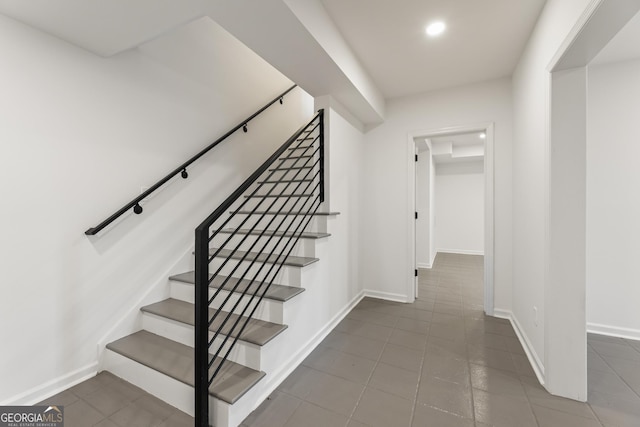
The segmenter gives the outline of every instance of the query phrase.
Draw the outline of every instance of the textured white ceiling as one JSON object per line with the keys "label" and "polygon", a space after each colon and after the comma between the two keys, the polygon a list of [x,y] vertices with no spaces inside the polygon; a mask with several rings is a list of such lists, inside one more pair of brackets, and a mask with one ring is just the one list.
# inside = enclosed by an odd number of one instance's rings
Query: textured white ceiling
{"label": "textured white ceiling", "polygon": [[[384,95],[391,98],[503,77],[511,76],[544,4],[545,0],[381,0],[322,0],[323,4],[345,39]],[[425,25],[433,20],[445,20],[448,28],[440,38],[430,39],[425,36]]]}

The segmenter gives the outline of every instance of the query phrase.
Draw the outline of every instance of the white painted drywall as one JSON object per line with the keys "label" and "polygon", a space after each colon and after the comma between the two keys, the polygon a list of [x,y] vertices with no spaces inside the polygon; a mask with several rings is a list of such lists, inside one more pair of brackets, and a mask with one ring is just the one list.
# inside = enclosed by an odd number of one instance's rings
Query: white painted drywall
{"label": "white painted drywall", "polygon": [[386,293],[398,299],[407,299],[407,274],[413,271],[413,260],[409,253],[408,230],[413,212],[409,212],[408,162],[413,153],[407,152],[407,136],[412,133],[449,127],[495,122],[495,302],[496,308],[510,309],[511,253],[511,82],[508,78],[461,87],[392,100],[387,103],[387,117],[385,123],[366,133],[365,170],[364,221],[362,246],[365,268],[362,272],[363,282],[368,289]]}
{"label": "white painted drywall", "polygon": [[429,237],[429,243],[430,265],[433,266],[437,253],[436,248],[435,231],[434,233],[435,225],[436,202],[435,193],[436,171],[436,166],[434,157],[430,155],[429,162],[429,207],[430,205],[429,214],[429,230],[431,230]]}
{"label": "white painted drywall", "polygon": [[640,311],[638,305],[640,294],[637,265],[640,258],[640,196],[640,170],[637,163],[640,158],[640,145],[638,141],[638,112],[640,108],[640,60],[627,61],[588,67],[587,184],[587,275],[587,320],[589,329],[596,332],[640,339]]}
{"label": "white painted drywall", "polygon": [[344,73],[359,93],[370,105],[381,121],[384,117],[385,103],[384,97],[342,36],[320,0],[283,0],[326,53]]}
{"label": "white painted drywall", "polygon": [[193,228],[298,127],[313,114],[312,98],[299,89],[250,124],[248,135],[240,132],[189,171],[189,180],[176,179],[145,204],[142,216],[128,215],[116,226],[97,237],[86,237],[83,233],[141,192],[139,187],[151,184],[292,84],[282,75],[208,19],[198,21],[139,48],[105,59],[0,16],[0,49],[4,55],[0,71],[0,192],[3,201],[0,211],[0,256],[4,283],[0,307],[1,340],[5,351],[0,356],[0,403],[33,403],[49,393],[96,371],[98,341],[148,289],[164,282],[173,265],[192,248]]}
{"label": "white painted drywall", "polygon": [[431,228],[430,219],[432,215],[430,203],[431,201],[431,168],[432,158],[430,149],[419,153],[416,165],[416,210],[419,214],[416,224],[416,264],[417,268],[432,268],[431,242],[433,237]]}
{"label": "white painted drywall", "polygon": [[[513,275],[512,279],[513,307],[513,316],[527,348],[539,369],[543,370],[544,346],[544,314],[545,250],[547,181],[546,146],[549,104],[548,88],[550,75],[546,68],[563,41],[590,1],[586,0],[565,1],[561,0],[549,0],[546,5],[515,71],[513,78],[513,121],[514,125],[513,142]],[[533,308],[537,307],[537,326]]]}
{"label": "white painted drywall", "polygon": [[545,330],[544,345],[545,386],[550,393],[582,401],[587,400],[587,347],[585,290],[586,168],[586,68],[580,67],[552,73],[552,90],[549,141],[550,146],[548,162],[548,236],[546,262],[548,269],[545,279],[544,298],[545,318],[534,320],[534,324],[543,322]]}
{"label": "white painted drywall", "polygon": [[435,193],[435,235],[437,252],[441,252],[480,255],[484,255],[484,161],[472,161],[474,162],[446,163],[436,165]]}

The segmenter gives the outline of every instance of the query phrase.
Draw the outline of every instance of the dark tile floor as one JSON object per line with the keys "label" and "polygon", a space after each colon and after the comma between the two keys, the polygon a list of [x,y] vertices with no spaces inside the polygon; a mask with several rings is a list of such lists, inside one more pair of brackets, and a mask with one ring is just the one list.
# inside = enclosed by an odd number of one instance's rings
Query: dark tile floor
{"label": "dark tile floor", "polygon": [[149,426],[166,427],[193,427],[193,418],[149,394],[137,387],[105,371],[96,376],[44,401],[40,405],[64,405],[65,427],[145,427]]}
{"label": "dark tile floor", "polygon": [[[549,395],[539,384],[509,322],[484,316],[482,310],[482,257],[474,256],[439,254],[432,270],[420,270],[419,299],[413,304],[400,304],[365,298],[265,402],[242,423],[246,427],[420,426],[447,427],[574,427],[636,427],[640,426],[640,342],[589,335],[589,405]],[[183,426],[192,425],[194,419],[106,372],[45,401],[65,405],[66,427],[98,425],[102,427]]]}

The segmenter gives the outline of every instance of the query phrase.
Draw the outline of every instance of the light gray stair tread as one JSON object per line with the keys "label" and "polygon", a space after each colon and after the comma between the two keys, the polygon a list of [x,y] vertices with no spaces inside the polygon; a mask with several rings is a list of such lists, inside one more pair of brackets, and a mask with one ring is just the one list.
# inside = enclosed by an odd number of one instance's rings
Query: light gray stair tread
{"label": "light gray stair tread", "polygon": [[282,171],[297,170],[310,169],[314,167],[314,165],[309,165],[311,166],[300,166],[284,167],[280,167],[269,169],[269,171]]}
{"label": "light gray stair tread", "polygon": [[313,180],[311,179],[288,179],[286,180],[272,180],[258,181],[258,184],[279,184],[292,183],[313,182]]}
{"label": "light gray stair tread", "polygon": [[[195,311],[193,304],[180,300],[170,298],[159,302],[148,305],[141,308],[142,311],[170,319],[193,326],[194,325]],[[261,320],[257,319],[250,319],[247,324],[239,339],[257,345],[262,346],[266,344],[287,328],[287,326]],[[231,329],[239,316],[232,313],[221,332],[224,335],[228,335],[233,338],[237,337],[241,328],[247,318],[243,316],[235,329]],[[226,311],[221,311],[212,324],[209,329],[213,332],[218,330],[229,313]],[[209,318],[212,318],[216,310],[210,307],[209,312]]]}
{"label": "light gray stair tread", "polygon": [[[246,255],[245,261],[254,261],[266,263],[282,262],[284,257],[277,254],[272,254],[270,255],[261,253],[241,251],[236,251],[232,255],[232,250],[225,249],[221,249],[218,254],[217,257],[231,258],[232,259],[238,260],[242,258]],[[283,263],[285,265],[297,267],[304,267],[320,260],[317,258],[293,256],[288,256]],[[218,250],[217,248],[211,248],[208,255],[213,256]]]}
{"label": "light gray stair tread", "polygon": [[316,195],[312,194],[259,194],[255,194],[253,195],[246,195],[243,197],[248,198],[297,198],[312,197]]}
{"label": "light gray stair tread", "polygon": [[[111,350],[190,386],[194,386],[194,349],[190,347],[149,332],[142,330],[108,344],[107,348]],[[232,405],[266,374],[227,360],[224,364],[209,388],[209,394]]]}
{"label": "light gray stair tread", "polygon": [[[264,235],[262,236],[272,236],[281,237],[279,236],[291,237],[294,232],[273,231],[267,230],[268,231],[260,230],[238,229],[237,232],[239,234]],[[329,233],[319,232],[311,232],[303,231],[300,236],[301,238],[312,239],[318,239],[328,237],[331,235]],[[233,233],[235,229],[230,228],[221,230],[222,233],[229,234]]]}
{"label": "light gray stair tread", "polygon": [[[250,210],[240,210],[238,211],[231,211],[230,214],[241,214],[245,215],[249,214],[262,215],[304,215],[307,213],[295,211],[285,211],[281,212],[277,211],[257,211],[253,212]],[[316,212],[309,215],[318,216],[336,216],[340,214],[339,212]]]}
{"label": "light gray stair tread", "polygon": [[[237,278],[218,275],[213,280],[209,287],[217,289],[224,285],[224,290],[232,291],[234,286],[238,285],[234,292],[244,292],[251,284],[251,290],[258,288],[259,283],[246,279],[241,280]],[[304,288],[275,284],[271,284],[264,297],[270,299],[284,302],[303,292]],[[169,277],[169,279],[191,284],[195,284],[195,271],[191,271]],[[263,292],[264,285],[260,290]]]}

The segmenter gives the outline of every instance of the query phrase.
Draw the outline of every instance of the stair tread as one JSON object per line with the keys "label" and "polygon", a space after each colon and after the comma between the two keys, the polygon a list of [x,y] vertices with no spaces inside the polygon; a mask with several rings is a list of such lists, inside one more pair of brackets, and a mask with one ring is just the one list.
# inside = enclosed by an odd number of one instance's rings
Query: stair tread
{"label": "stair tread", "polygon": [[248,198],[297,198],[312,197],[316,195],[314,194],[268,194],[270,195],[264,194],[255,194],[253,195],[246,195],[243,197]]}
{"label": "stair tread", "polygon": [[[288,232],[276,231],[266,230],[268,231],[260,230],[238,229],[228,228],[221,230],[222,233],[229,234],[233,233],[235,231],[239,234],[244,234],[259,235],[264,232],[263,236],[273,236],[278,237],[282,236],[289,237],[293,235],[293,232]],[[329,233],[319,232],[313,232],[303,231],[300,236],[301,238],[312,239],[318,239],[328,237],[331,235]]]}
{"label": "stair tread", "polygon": [[[306,214],[305,212],[293,211],[285,211],[281,212],[277,211],[256,211],[254,212],[250,210],[240,210],[238,211],[231,211],[230,214],[241,214],[245,215],[249,214],[266,215],[302,215]],[[339,212],[317,212],[310,215],[317,216],[335,216],[339,215]]]}
{"label": "stair tread", "polygon": [[[193,326],[195,322],[195,309],[193,304],[180,300],[170,298],[160,302],[148,305],[141,308],[142,311],[170,319]],[[250,319],[239,339],[256,345],[263,346],[265,345],[287,328],[287,326],[261,320],[257,319]],[[230,335],[233,339],[237,336],[242,324],[247,317],[242,317],[241,323],[237,326],[235,331],[229,334],[235,321],[239,316],[236,314],[232,314],[223,329],[221,333],[225,335]],[[214,332],[218,329],[228,314],[228,311],[222,311],[211,325],[209,329]],[[216,309],[210,308],[209,313],[210,319],[214,314]]]}
{"label": "stair tread", "polygon": [[[190,347],[149,332],[142,330],[108,344],[107,348],[126,357],[188,385],[194,387],[194,349]],[[230,404],[234,403],[241,397],[266,374],[228,360],[223,365],[217,376],[209,388],[209,394]]]}
{"label": "stair tread", "polygon": [[[231,256],[232,250],[225,249],[221,249],[217,256],[226,258],[229,257],[236,260],[243,258],[246,255],[245,261],[254,261],[266,263],[273,263],[277,260],[282,262],[282,257],[278,258],[279,254],[271,254],[271,255],[255,252],[237,251]],[[289,256],[284,260],[283,264],[296,267],[304,267],[320,260],[318,258],[294,256]],[[208,255],[213,256],[218,249],[219,248],[211,248]]]}
{"label": "stair tread", "polygon": [[[264,297],[265,298],[283,302],[286,301],[303,292],[305,288],[275,284],[271,284]],[[242,292],[253,283],[248,279],[239,279],[234,277],[230,277],[224,287],[225,290],[231,291],[234,286],[239,282],[235,292]],[[195,284],[195,271],[184,272],[170,277],[170,280],[180,281],[186,283]],[[227,280],[227,276],[217,275],[209,286],[216,289],[220,288],[223,282]],[[254,281],[252,289],[258,288]]]}
{"label": "stair tread", "polygon": [[283,167],[279,167],[271,169],[268,170],[270,171],[283,171],[298,170],[311,169],[315,166],[313,165],[309,166],[303,166]]}
{"label": "stair tread", "polygon": [[313,182],[313,180],[311,179],[290,179],[286,180],[272,180],[258,181],[258,184],[277,184],[296,183],[309,182]]}

